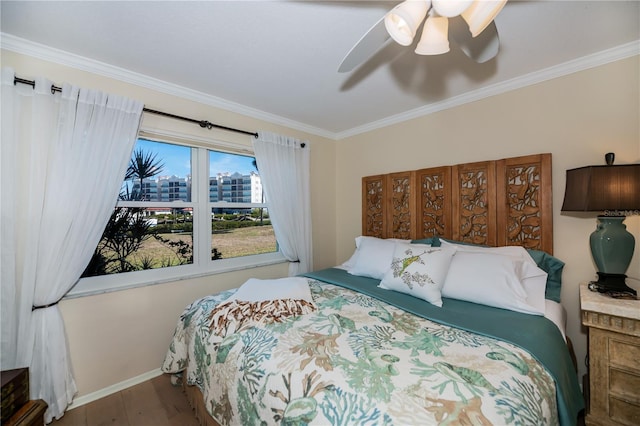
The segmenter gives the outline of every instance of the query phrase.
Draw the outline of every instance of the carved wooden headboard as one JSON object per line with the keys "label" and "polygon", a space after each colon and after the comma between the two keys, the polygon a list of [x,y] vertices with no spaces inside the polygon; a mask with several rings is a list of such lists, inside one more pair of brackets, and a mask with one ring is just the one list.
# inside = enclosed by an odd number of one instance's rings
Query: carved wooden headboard
{"label": "carved wooden headboard", "polygon": [[547,153],[490,161],[485,161],[363,177],[362,182],[362,235],[384,238],[421,239],[435,236],[473,243],[493,246],[518,245],[553,253],[551,155]]}

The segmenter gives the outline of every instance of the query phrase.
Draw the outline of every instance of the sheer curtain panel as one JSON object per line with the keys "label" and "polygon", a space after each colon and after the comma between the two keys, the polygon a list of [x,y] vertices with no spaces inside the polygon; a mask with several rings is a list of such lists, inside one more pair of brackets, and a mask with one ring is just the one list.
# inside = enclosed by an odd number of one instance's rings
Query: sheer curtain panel
{"label": "sheer curtain panel", "polygon": [[52,81],[36,77],[34,88],[20,84],[14,85],[14,70],[5,67],[2,71],[1,188],[2,193],[1,254],[2,327],[1,352],[3,369],[29,367],[31,399],[44,399],[49,406],[44,418],[48,423],[61,416],[76,392],[68,351],[64,324],[57,303],[77,281],[90,259],[117,200],[118,194],[137,135],[143,104],[137,101],[65,84],[61,93],[51,94]]}
{"label": "sheer curtain panel", "polygon": [[268,132],[259,132],[258,138],[254,139],[254,153],[262,182],[269,214],[280,249],[285,258],[290,261],[289,275],[292,276],[313,270],[310,195],[310,182],[309,167],[310,161],[309,144],[296,139]]}

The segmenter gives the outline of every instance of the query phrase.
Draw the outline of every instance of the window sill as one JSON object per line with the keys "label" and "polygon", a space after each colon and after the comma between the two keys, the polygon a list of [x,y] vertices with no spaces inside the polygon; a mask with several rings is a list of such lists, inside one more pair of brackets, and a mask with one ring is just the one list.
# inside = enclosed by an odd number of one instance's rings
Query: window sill
{"label": "window sill", "polygon": [[215,267],[210,266],[206,268],[188,265],[125,273],[80,279],[76,285],[64,296],[63,300],[112,292],[189,279],[266,266],[287,262],[280,252],[261,255],[218,260],[212,263]]}

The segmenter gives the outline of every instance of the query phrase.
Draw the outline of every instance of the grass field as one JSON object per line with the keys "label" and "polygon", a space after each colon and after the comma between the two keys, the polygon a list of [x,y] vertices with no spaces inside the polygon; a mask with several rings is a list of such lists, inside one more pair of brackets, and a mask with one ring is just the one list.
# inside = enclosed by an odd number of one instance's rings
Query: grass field
{"label": "grass field", "polygon": [[[224,259],[272,252],[276,251],[276,242],[273,227],[269,226],[256,226],[222,231],[212,234],[212,242],[211,247],[217,249]],[[164,244],[154,238],[149,238],[136,254],[136,263],[141,263],[141,259],[153,259],[154,268],[162,267],[169,264],[173,265],[178,264],[179,259],[173,251]],[[177,241],[181,240],[192,246],[193,242],[191,233],[167,233],[160,236],[171,241]]]}
{"label": "grass field", "polygon": [[276,241],[272,225],[266,226],[254,226],[216,233],[212,234],[212,248],[217,248],[222,254],[222,258],[228,258],[266,253],[268,253],[276,251]]}

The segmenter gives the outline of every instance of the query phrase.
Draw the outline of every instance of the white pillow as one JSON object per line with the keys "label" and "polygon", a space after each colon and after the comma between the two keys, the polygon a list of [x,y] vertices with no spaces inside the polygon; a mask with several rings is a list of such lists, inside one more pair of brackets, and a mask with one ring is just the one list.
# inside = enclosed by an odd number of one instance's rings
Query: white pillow
{"label": "white pillow", "polygon": [[[352,257],[354,264],[346,269],[349,274],[373,278],[378,279],[382,279],[389,268],[390,268],[395,242],[404,240],[388,239],[382,239],[374,237],[362,236],[356,238],[356,252]],[[351,258],[348,262],[352,262]]]}
{"label": "white pillow", "polygon": [[548,274],[536,265],[532,258],[532,262],[524,260],[522,261],[515,261],[515,267],[521,283],[527,295],[527,303],[532,306],[538,311],[544,313],[546,304],[545,294],[547,278]]}
{"label": "white pillow", "polygon": [[403,240],[396,238],[389,238],[385,239],[374,237],[367,237],[362,235],[356,238],[356,248],[350,258],[345,262],[338,267],[348,270],[354,267],[358,258],[359,249],[362,242],[362,240],[371,238],[382,241],[389,242],[394,242],[398,241],[403,242],[411,242],[411,240]]}
{"label": "white pillow", "polygon": [[538,266],[526,249],[520,246],[487,247],[483,247],[452,243],[441,239],[441,245],[444,247],[454,247],[459,252],[485,253],[496,254],[506,256],[515,262],[514,266],[521,284],[527,294],[527,303],[535,308],[540,312],[544,313],[545,309],[545,294],[547,278],[547,273]]}
{"label": "white pillow", "polygon": [[380,288],[402,292],[427,301],[436,306],[442,306],[441,291],[455,250],[448,248],[433,248],[428,245],[401,243],[395,243],[391,266],[384,276],[379,286]]}
{"label": "white pillow", "polygon": [[527,294],[519,279],[518,270],[524,262],[520,260],[515,260],[503,255],[486,252],[458,251],[453,258],[441,293],[445,297],[501,308],[534,315],[544,315],[544,306],[540,308],[527,303]]}
{"label": "white pillow", "polygon": [[357,257],[358,253],[358,249],[360,245],[361,240],[365,237],[361,236],[360,236],[355,238],[355,245],[356,247],[353,253],[349,259],[339,266],[344,269],[348,270],[352,268],[355,264]]}
{"label": "white pillow", "polygon": [[358,253],[357,249],[356,249],[348,260],[337,266],[336,267],[338,268],[347,270],[347,271],[353,267],[357,258],[357,253]]}
{"label": "white pillow", "polygon": [[456,248],[457,251],[498,254],[508,256],[514,259],[525,260],[530,260],[536,266],[535,262],[523,247],[519,246],[484,247],[478,246],[455,243],[440,239],[441,245],[443,247],[449,247]]}
{"label": "white pillow", "polygon": [[277,279],[260,279],[252,278],[248,280],[238,288],[237,292],[227,300],[235,300],[247,302],[260,302],[269,300],[286,299],[305,300],[313,305],[313,301],[307,279],[300,277],[289,277]]}

